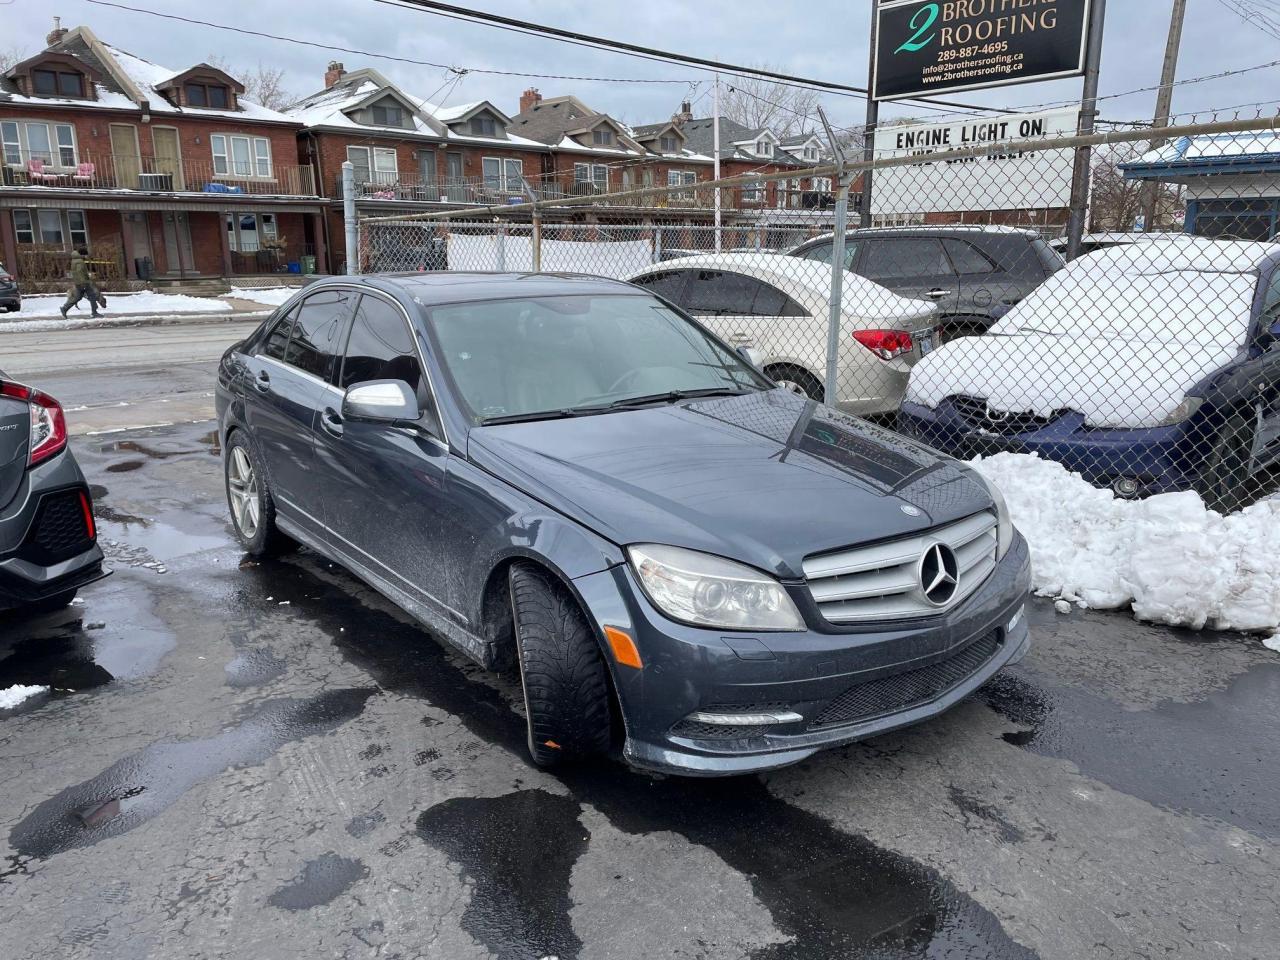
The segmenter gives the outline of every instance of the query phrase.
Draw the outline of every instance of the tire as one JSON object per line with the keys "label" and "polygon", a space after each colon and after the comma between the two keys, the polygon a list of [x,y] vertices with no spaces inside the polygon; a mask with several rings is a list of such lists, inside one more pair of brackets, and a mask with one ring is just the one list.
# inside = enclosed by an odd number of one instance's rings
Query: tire
{"label": "tire", "polygon": [[824,399],[825,393],[822,382],[802,367],[788,364],[778,364],[766,368],[764,373],[780,385],[794,392],[820,402]]}
{"label": "tire", "polygon": [[534,763],[541,767],[550,767],[607,752],[611,742],[612,727],[607,669],[594,635],[574,598],[554,577],[534,564],[518,563],[511,567],[509,579],[519,667],[527,717],[528,747]]}
{"label": "tire", "polygon": [[236,430],[228,438],[224,463],[224,480],[232,523],[238,540],[247,553],[255,557],[270,557],[289,552],[297,548],[297,543],[279,530],[275,522],[276,510],[259,456],[240,432]]}
{"label": "tire", "polygon": [[1233,412],[1222,425],[1216,444],[1206,459],[1195,486],[1206,506],[1224,515],[1245,506],[1247,484],[1249,479],[1248,463],[1255,432],[1254,411],[1250,407]]}

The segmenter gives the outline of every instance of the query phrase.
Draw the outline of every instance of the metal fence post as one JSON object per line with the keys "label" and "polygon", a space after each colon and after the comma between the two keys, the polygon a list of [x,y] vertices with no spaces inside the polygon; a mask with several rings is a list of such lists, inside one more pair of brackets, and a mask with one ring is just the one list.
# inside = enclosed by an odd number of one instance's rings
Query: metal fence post
{"label": "metal fence post", "polygon": [[528,178],[522,178],[524,190],[529,199],[532,208],[531,213],[531,252],[533,272],[541,272],[541,240],[542,224],[538,193]]}
{"label": "metal fence post", "polygon": [[356,212],[356,191],[353,165],[351,161],[344,161],[341,168],[345,243],[346,249],[346,275],[356,275],[360,273],[359,227]]}
{"label": "metal fence post", "polygon": [[844,265],[850,180],[845,168],[845,158],[843,150],[836,138],[824,112],[819,105],[818,113],[826,131],[836,164],[835,176],[836,198],[834,217],[833,245],[831,259],[831,283],[827,338],[826,372],[824,388],[824,403],[834,406],[838,399],[838,365],[839,343],[842,315]]}
{"label": "metal fence post", "polygon": [[505,221],[497,221],[496,244],[496,270],[505,272],[507,268],[506,265],[506,240],[507,226]]}
{"label": "metal fence post", "polygon": [[654,228],[653,241],[653,255],[652,262],[656,264],[662,262],[662,255],[663,247],[662,243],[663,233],[663,229],[660,225]]}

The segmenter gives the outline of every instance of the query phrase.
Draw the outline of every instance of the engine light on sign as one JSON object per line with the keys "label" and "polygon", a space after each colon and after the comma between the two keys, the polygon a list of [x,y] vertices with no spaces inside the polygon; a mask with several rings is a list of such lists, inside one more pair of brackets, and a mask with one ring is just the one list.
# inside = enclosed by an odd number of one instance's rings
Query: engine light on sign
{"label": "engine light on sign", "polygon": [[719,557],[677,547],[653,544],[643,544],[627,548],[631,565],[646,595],[661,612],[675,620],[693,625],[739,630],[803,630],[805,625],[792,600],[780,583],[764,574],[744,565]]}

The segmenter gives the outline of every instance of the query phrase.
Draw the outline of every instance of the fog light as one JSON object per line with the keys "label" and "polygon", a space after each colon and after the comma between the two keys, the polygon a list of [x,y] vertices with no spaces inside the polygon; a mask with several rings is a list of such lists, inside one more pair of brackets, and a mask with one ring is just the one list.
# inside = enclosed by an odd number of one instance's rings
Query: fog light
{"label": "fog light", "polygon": [[1113,480],[1112,487],[1115,493],[1120,497],[1128,499],[1137,496],[1140,486],[1137,480],[1129,477],[1120,477]]}
{"label": "fog light", "polygon": [[1006,633],[1012,633],[1021,622],[1025,608],[1021,607],[1008,622],[1006,628]]}
{"label": "fog light", "polygon": [[791,710],[772,710],[766,712],[748,713],[697,711],[688,715],[687,721],[727,726],[751,726],[798,722],[803,720],[803,716]]}

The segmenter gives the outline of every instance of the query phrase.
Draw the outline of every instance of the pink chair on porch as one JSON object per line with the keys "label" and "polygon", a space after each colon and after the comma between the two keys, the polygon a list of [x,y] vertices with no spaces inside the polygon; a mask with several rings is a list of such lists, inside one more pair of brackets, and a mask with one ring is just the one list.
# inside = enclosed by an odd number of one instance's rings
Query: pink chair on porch
{"label": "pink chair on porch", "polygon": [[44,168],[44,161],[39,159],[32,158],[27,161],[27,171],[29,179],[33,182],[42,182],[55,181],[59,179],[59,174],[52,172],[45,173]]}
{"label": "pink chair on porch", "polygon": [[71,175],[71,179],[75,182],[87,185],[92,183],[95,175],[96,167],[94,163],[90,162],[81,162],[78,165],[75,173]]}

